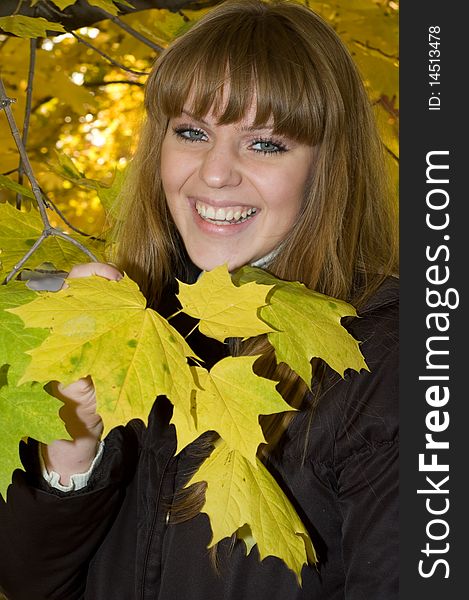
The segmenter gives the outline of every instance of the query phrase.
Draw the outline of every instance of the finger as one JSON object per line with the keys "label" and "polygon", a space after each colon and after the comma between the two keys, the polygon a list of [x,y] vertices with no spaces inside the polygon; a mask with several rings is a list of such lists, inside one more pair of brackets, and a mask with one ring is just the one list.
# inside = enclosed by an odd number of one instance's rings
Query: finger
{"label": "finger", "polygon": [[68,276],[69,279],[74,278],[81,278],[95,275],[103,277],[110,280],[118,280],[122,279],[123,275],[115,266],[105,263],[93,262],[91,263],[86,263],[73,266]]}
{"label": "finger", "polygon": [[58,391],[65,397],[76,397],[82,395],[86,395],[90,393],[94,392],[94,386],[91,377],[87,376],[69,384],[66,387],[63,383],[58,383],[57,386]]}
{"label": "finger", "polygon": [[73,400],[77,401],[82,398],[90,396],[94,393],[94,386],[91,377],[82,378],[70,384],[66,385],[56,381],[51,381],[48,385],[48,391],[54,396],[63,401]]}

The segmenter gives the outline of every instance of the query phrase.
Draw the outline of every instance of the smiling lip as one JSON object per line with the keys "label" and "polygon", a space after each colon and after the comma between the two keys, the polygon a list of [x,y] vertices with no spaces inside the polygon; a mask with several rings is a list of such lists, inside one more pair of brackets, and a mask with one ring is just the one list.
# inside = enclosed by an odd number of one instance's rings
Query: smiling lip
{"label": "smiling lip", "polygon": [[252,206],[228,205],[224,206],[216,205],[197,199],[193,199],[193,205],[196,212],[202,221],[221,227],[240,225],[254,218],[257,213],[257,208]]}

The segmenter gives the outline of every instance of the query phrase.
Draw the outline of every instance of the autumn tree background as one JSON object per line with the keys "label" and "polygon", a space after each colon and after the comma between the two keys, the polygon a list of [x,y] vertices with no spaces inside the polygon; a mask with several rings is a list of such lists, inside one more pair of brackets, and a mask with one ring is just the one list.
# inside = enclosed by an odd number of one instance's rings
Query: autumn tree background
{"label": "autumn tree background", "polygon": [[[186,30],[214,5],[217,1],[157,0],[1,0],[0,5],[0,75],[25,147],[42,193],[48,201],[51,222],[67,231],[73,227],[98,237],[106,227],[106,211],[114,198],[133,152],[142,114],[143,88],[147,74],[159,52],[175,37]],[[321,14],[336,30],[348,46],[361,72],[374,106],[387,152],[397,197],[398,130],[398,3],[394,0],[348,0],[325,2],[304,0],[306,4]],[[30,188],[4,110],[0,111],[0,201],[27,208],[33,200],[15,191],[14,181]]]}

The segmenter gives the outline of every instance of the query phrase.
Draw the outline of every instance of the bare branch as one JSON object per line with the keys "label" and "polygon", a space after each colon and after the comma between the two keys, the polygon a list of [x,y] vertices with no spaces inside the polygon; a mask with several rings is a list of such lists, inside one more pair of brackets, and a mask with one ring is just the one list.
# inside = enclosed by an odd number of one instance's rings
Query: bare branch
{"label": "bare branch", "polygon": [[24,170],[31,184],[32,191],[36,200],[42,221],[44,222],[45,232],[52,229],[46,213],[46,206],[42,197],[41,191],[32,169],[30,161],[25,149],[11,108],[11,104],[15,100],[8,97],[1,76],[0,77],[0,108],[5,110],[10,129],[21,157]]}
{"label": "bare branch", "polygon": [[163,52],[164,48],[153,42],[148,38],[139,32],[123,21],[118,17],[106,12],[108,11],[102,11],[106,13],[108,19],[138,40],[148,46],[154,50],[158,52]]}
{"label": "bare branch", "polygon": [[100,81],[96,81],[90,82],[84,81],[82,85],[84,87],[94,88],[95,87],[105,87],[109,85],[121,84],[126,85],[132,85],[142,87],[145,85],[143,83],[138,81],[124,80],[112,80],[106,81],[102,80]]}
{"label": "bare branch", "polygon": [[384,144],[384,148],[387,153],[398,163],[399,163],[399,158],[388,146]]}
{"label": "bare branch", "polygon": [[87,248],[82,244],[64,232],[52,227],[51,228],[42,232],[40,236],[33,245],[17,263],[3,281],[2,284],[7,284],[20,270],[47,237],[59,237],[71,243],[80,249],[84,253],[94,262],[98,262],[97,257]]}
{"label": "bare branch", "polygon": [[[25,113],[23,125],[22,142],[25,149],[26,150],[32,106],[33,82],[34,78],[36,57],[37,45],[37,39],[30,39],[30,57],[26,95],[26,100]],[[21,186],[23,183],[23,177],[24,171],[22,158],[20,158],[18,170],[18,182]],[[22,200],[22,194],[17,192],[16,199],[16,206],[19,210],[21,206]]]}
{"label": "bare branch", "polygon": [[[18,168],[15,168],[8,171],[2,173],[3,176],[7,176],[17,172],[18,170]],[[1,600],[1,597],[0,599]]]}
{"label": "bare branch", "polygon": [[46,195],[42,189],[41,190],[43,196],[47,201],[53,211],[57,213],[61,220],[71,229],[77,233],[85,237],[99,241],[105,241],[102,239],[96,237],[81,230],[69,222],[65,215],[51,199]]}
{"label": "bare branch", "polygon": [[78,40],[78,41],[96,52],[106,60],[115,66],[125,71],[138,75],[148,75],[150,72],[135,70],[125,66],[121,63],[117,61],[92,44],[71,30],[69,33]]}
{"label": "bare branch", "polygon": [[49,234],[54,236],[59,237],[68,241],[74,245],[87,255],[93,262],[98,262],[98,260],[94,253],[92,252],[77,240],[76,240],[66,233],[53,228]]}
{"label": "bare branch", "polygon": [[47,237],[46,233],[43,231],[40,237],[36,241],[33,245],[28,251],[13,268],[1,284],[7,284],[19,271],[22,267]]}
{"label": "bare branch", "polygon": [[399,60],[399,56],[395,54],[386,53],[381,49],[377,47],[374,47],[367,42],[365,43],[361,41],[356,39],[352,39],[352,42],[361,48],[365,50],[372,51],[376,53],[382,57],[386,59],[392,60],[394,62]]}

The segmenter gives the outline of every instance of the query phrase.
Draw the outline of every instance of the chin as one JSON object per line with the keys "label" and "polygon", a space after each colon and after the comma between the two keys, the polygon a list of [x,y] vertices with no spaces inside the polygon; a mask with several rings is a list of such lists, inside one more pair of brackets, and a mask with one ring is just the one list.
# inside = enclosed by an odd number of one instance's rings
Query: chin
{"label": "chin", "polygon": [[204,271],[210,271],[222,265],[227,265],[228,271],[230,272],[235,270],[245,265],[249,261],[245,261],[235,258],[227,257],[221,257],[212,256],[208,257],[197,257],[191,258],[192,262],[200,269]]}

